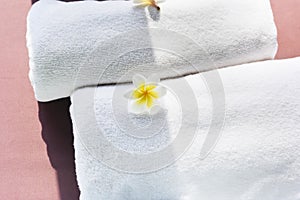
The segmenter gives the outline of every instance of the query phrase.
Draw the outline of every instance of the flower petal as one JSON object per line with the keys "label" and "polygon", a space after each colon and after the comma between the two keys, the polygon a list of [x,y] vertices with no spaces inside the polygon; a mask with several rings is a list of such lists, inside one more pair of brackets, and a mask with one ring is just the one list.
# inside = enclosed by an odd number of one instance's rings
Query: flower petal
{"label": "flower petal", "polygon": [[130,99],[134,99],[133,92],[135,91],[131,90],[128,90],[130,91],[127,91],[124,95],[125,98]]}
{"label": "flower petal", "polygon": [[147,83],[156,83],[160,82],[160,76],[159,78],[158,74],[151,74],[147,79]]}
{"label": "flower petal", "polygon": [[167,89],[163,86],[160,85],[156,87],[153,91],[157,93],[159,98],[163,97],[167,92]]}
{"label": "flower petal", "polygon": [[134,75],[132,80],[135,87],[138,88],[143,84],[145,84],[146,80],[147,79],[143,76],[139,74],[136,74]]}
{"label": "flower petal", "polygon": [[150,91],[156,88],[157,86],[158,85],[151,84],[147,84],[146,86],[145,84],[145,89],[146,91]]}
{"label": "flower petal", "polygon": [[150,108],[152,107],[154,103],[154,99],[151,95],[147,95],[147,99],[146,104],[147,102],[147,107]]}
{"label": "flower petal", "polygon": [[131,113],[137,114],[141,114],[148,111],[147,106],[146,108],[146,104],[140,104],[135,101],[131,101],[130,103],[129,101],[128,111]]}
{"label": "flower petal", "polygon": [[153,98],[156,99],[160,97],[158,93],[156,91],[152,90],[148,92],[148,95]]}
{"label": "flower petal", "polygon": [[139,104],[147,104],[147,95],[143,95],[140,99],[136,100],[136,103]]}
{"label": "flower petal", "polygon": [[143,97],[144,95],[144,94],[143,90],[137,89],[134,90],[132,95],[134,99],[139,99]]}

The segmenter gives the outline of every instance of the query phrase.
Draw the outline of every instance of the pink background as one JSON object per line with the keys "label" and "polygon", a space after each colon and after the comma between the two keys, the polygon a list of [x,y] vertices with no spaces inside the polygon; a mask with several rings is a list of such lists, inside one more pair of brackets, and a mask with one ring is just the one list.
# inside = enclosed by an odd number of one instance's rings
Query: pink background
{"label": "pink background", "polygon": [[[51,200],[66,199],[68,200],[77,199],[79,194],[76,184],[74,170],[71,129],[70,120],[68,114],[69,99],[64,99],[49,103],[37,103],[34,98],[32,89],[28,79],[28,62],[26,45],[25,41],[26,21],[26,15],[31,5],[31,1],[9,0],[0,2],[0,17],[1,21],[0,34],[0,61],[1,65],[0,70],[0,123],[1,127],[0,152],[0,198],[10,200],[22,199],[27,200]],[[300,56],[300,0],[271,0],[276,24],[278,29],[278,35],[279,49],[276,58],[280,59],[285,58]],[[48,144],[48,152],[50,159],[48,158],[46,145],[44,141]]]}

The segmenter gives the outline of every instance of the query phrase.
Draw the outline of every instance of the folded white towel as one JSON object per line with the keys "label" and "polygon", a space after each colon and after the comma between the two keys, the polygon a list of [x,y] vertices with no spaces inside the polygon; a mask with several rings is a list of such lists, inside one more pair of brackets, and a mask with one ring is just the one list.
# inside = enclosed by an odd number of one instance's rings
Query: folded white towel
{"label": "folded white towel", "polygon": [[[148,200],[152,199],[217,200],[298,200],[300,196],[300,112],[300,58],[286,60],[268,61],[231,67],[218,70],[223,82],[226,100],[226,116],[222,132],[222,136],[215,148],[206,159],[201,160],[199,155],[201,147],[211,122],[212,102],[210,93],[201,77],[206,76],[212,72],[207,72],[173,80],[166,80],[161,83],[177,91],[185,96],[189,96],[189,90],[183,85],[177,84],[188,82],[195,95],[189,102],[178,102],[180,94],[170,92],[162,99],[166,110],[152,118],[152,123],[149,116],[142,116],[128,115],[122,106],[122,94],[129,89],[132,85],[105,86],[94,88],[86,88],[75,91],[71,97],[72,101],[71,112],[74,128],[77,179],[81,192],[81,199],[87,200],[102,199],[126,199],[130,200],[141,199]],[[169,159],[163,151],[169,144],[173,144],[175,138],[181,126],[185,128],[182,143],[189,137],[193,127],[197,129],[196,136],[191,145],[179,160],[167,167],[151,173],[135,174],[118,171],[124,159],[121,154],[114,155],[115,152],[107,152],[109,145],[115,146],[117,152],[124,151],[149,159],[144,161],[157,166]],[[123,171],[132,172],[140,166],[145,164],[133,159],[132,163],[124,162]],[[154,152],[159,152],[162,157],[159,163],[149,155]],[[184,117],[181,110],[187,103],[190,108]],[[177,154],[180,147],[175,146],[168,155]],[[154,133],[150,138],[144,136],[150,133]],[[192,105],[194,99],[198,105]],[[190,116],[198,116],[195,120]],[[220,124],[212,124],[213,128]],[[104,139],[109,143],[103,143]]]}
{"label": "folded white towel", "polygon": [[41,0],[31,7],[27,20],[27,43],[30,60],[30,78],[38,101],[46,101],[69,96],[74,89],[89,85],[123,82],[130,80],[134,71],[142,71],[144,75],[159,71],[161,78],[175,77],[185,74],[208,70],[214,68],[254,61],[273,58],[277,49],[276,32],[269,0],[220,0],[216,1],[206,0],[168,0],[160,4],[159,13],[154,7],[142,8],[135,7],[131,1],[116,1],[100,2],[90,1],[67,3],[51,0]]}

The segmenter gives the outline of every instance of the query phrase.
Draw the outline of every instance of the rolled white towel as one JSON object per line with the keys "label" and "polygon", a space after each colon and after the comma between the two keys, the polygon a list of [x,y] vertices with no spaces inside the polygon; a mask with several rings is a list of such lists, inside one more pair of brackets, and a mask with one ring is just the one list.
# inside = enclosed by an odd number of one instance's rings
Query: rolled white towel
{"label": "rolled white towel", "polygon": [[[225,108],[226,118],[216,123],[212,119],[212,114],[216,111],[223,111],[221,107],[212,109],[213,100],[223,100],[219,94],[222,90],[213,91],[220,97],[213,99],[211,93],[213,88],[207,88],[207,84],[201,77],[210,77],[212,71],[173,80],[162,81],[169,89],[167,95],[161,99],[165,110],[151,118],[147,115],[137,116],[128,114],[126,108],[122,108],[122,102],[127,101],[121,97],[132,85],[105,86],[79,89],[71,95],[72,105],[70,109],[74,128],[74,139],[76,170],[82,200],[106,199],[111,200],[148,200],[152,199],[189,200],[296,200],[300,199],[300,112],[300,57],[288,60],[268,61],[231,67],[218,70],[223,82],[226,106]],[[220,139],[211,153],[203,161],[200,154],[205,138],[213,135],[207,131],[223,125]],[[180,137],[180,145],[189,142],[190,146],[185,149],[174,143]],[[179,101],[184,97],[190,97],[183,101]],[[130,159],[126,152],[134,158]],[[184,83],[189,83],[187,88]]]}
{"label": "rolled white towel", "polygon": [[160,11],[151,6],[147,8],[135,7],[132,1],[111,1],[105,2],[87,1],[67,3],[51,0],[41,0],[32,6],[27,19],[27,43],[30,61],[30,79],[35,92],[36,99],[40,101],[48,101],[68,96],[77,88],[91,85],[121,82],[126,82],[131,79],[133,73],[137,71],[147,74],[158,72],[162,78],[169,78],[225,66],[273,58],[277,49],[276,32],[269,0],[263,0],[175,0],[167,0],[160,4]]}

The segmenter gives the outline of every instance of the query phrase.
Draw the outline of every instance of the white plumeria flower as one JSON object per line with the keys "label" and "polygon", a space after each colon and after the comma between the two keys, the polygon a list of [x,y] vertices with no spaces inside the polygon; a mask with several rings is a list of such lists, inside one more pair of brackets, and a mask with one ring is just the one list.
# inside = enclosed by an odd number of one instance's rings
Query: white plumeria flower
{"label": "white plumeria flower", "polygon": [[166,88],[159,84],[160,78],[153,74],[146,79],[143,75],[137,74],[133,76],[133,83],[135,87],[135,88],[127,92],[124,96],[128,99],[130,100],[128,110],[132,113],[139,114],[148,112],[148,113],[152,114],[156,113],[159,109],[160,107],[157,100],[165,95],[167,91]]}
{"label": "white plumeria flower", "polygon": [[160,7],[156,4],[164,2],[166,0],[133,0],[133,3],[137,5],[138,6],[142,7],[146,7],[151,6],[157,9],[157,11],[160,11]]}

